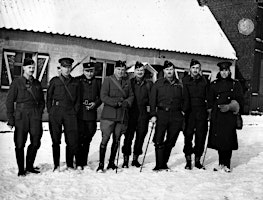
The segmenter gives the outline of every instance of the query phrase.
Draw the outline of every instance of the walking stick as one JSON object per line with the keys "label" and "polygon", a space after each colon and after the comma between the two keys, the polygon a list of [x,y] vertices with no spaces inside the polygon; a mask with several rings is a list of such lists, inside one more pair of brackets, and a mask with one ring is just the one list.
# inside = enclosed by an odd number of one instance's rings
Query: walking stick
{"label": "walking stick", "polygon": [[205,150],[202,162],[202,166],[204,166],[204,163],[207,151],[208,142],[208,138],[209,134],[210,124],[208,127],[208,131],[206,139],[206,142],[207,140]]}
{"label": "walking stick", "polygon": [[117,158],[117,162],[116,173],[117,175],[118,169],[118,164],[120,151],[120,138],[118,141],[118,145]]}
{"label": "walking stick", "polygon": [[151,137],[155,124],[156,123],[153,123],[151,128],[149,138],[147,143],[146,148],[143,159],[140,170],[141,173],[142,171],[142,170],[145,159],[149,144]]}
{"label": "walking stick", "polygon": [[[120,150],[120,144],[121,134],[119,139],[118,140],[118,144],[117,142],[118,146],[117,149],[118,147],[117,154],[117,162],[116,173],[117,175],[118,169],[118,165]],[[126,108],[124,108],[122,117],[121,121],[121,125],[122,123],[124,126],[124,121],[126,112]]]}

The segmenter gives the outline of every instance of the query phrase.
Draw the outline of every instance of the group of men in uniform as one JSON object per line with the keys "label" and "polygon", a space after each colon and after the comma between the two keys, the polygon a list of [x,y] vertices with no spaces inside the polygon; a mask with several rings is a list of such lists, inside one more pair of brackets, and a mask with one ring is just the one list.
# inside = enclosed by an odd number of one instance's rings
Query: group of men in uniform
{"label": "group of men in uniform", "polygon": [[[208,83],[201,73],[201,65],[199,61],[193,59],[190,64],[190,73],[184,78],[182,82],[175,77],[175,65],[169,61],[165,61],[163,67],[164,76],[154,83],[145,79],[145,67],[140,61],[135,64],[134,78],[130,79],[126,75],[126,62],[117,61],[114,70],[114,74],[105,78],[102,85],[99,80],[95,78],[95,62],[83,63],[83,75],[74,78],[70,74],[74,60],[70,58],[60,58],[59,75],[51,79],[47,92],[46,104],[49,115],[49,125],[52,143],[54,171],[60,171],[60,148],[62,133],[64,132],[66,147],[66,163],[69,170],[77,168],[82,170],[88,163],[88,157],[90,144],[97,129],[97,108],[103,103],[103,109],[101,115],[100,128],[102,132],[102,138],[99,150],[99,164],[97,171],[104,171],[104,163],[107,145],[111,135],[113,139],[109,161],[107,169],[114,169],[118,167],[115,163],[117,153],[120,146],[120,139],[123,133],[125,137],[122,148],[123,158],[122,168],[129,168],[129,158],[133,151],[131,166],[141,167],[138,158],[143,152],[142,148],[148,129],[149,122],[156,126],[153,140],[155,145],[156,165],[153,170],[159,171],[169,169],[167,165],[172,149],[175,145],[180,131],[184,131],[185,141],[184,151],[186,159],[185,169],[192,169],[191,155],[195,153],[195,167],[201,169],[205,167],[199,162],[204,150],[207,131],[207,121],[208,117],[207,108],[207,93]],[[34,168],[33,164],[39,147],[42,134],[42,123],[41,119],[45,103],[42,88],[40,82],[33,78],[35,64],[32,59],[25,59],[23,66],[23,75],[12,82],[6,101],[8,122],[11,127],[15,126],[15,133],[14,138],[16,150],[16,157],[19,170],[18,175],[23,177],[27,173],[39,173],[39,169]],[[31,142],[27,149],[26,168],[24,168],[24,147],[29,132]],[[195,147],[191,142],[195,137]],[[132,143],[135,136],[134,146],[132,151]],[[16,102],[16,110],[14,106]]]}

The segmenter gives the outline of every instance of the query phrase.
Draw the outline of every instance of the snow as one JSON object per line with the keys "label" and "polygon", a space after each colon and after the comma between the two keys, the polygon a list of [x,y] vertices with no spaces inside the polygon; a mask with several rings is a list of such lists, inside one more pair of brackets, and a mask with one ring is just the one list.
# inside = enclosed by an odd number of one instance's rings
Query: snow
{"label": "snow", "polygon": [[[122,154],[120,154],[118,174],[114,171],[106,171],[106,173],[96,173],[96,169],[98,165],[99,153],[99,146],[101,138],[101,131],[98,130],[91,144],[89,160],[89,166],[82,171],[74,170],[67,170],[65,164],[65,143],[63,137],[61,148],[61,172],[53,172],[53,166],[51,140],[47,123],[43,123],[44,132],[41,142],[42,143],[37,155],[35,166],[40,167],[41,173],[37,175],[31,173],[25,177],[17,177],[17,170],[13,139],[13,134],[7,126],[5,122],[0,122],[0,155],[1,159],[0,170],[0,199],[5,200],[27,199],[28,200],[42,199],[46,200],[50,199],[59,200],[69,199],[76,200],[80,199],[113,200],[155,199],[202,200],[263,200],[263,116],[243,116],[244,122],[244,126],[242,130],[238,131],[239,145],[239,150],[233,152],[232,161],[232,173],[218,172],[214,172],[213,169],[217,164],[217,151],[210,149],[207,150],[205,162],[207,170],[202,170],[194,169],[190,171],[184,169],[185,161],[183,151],[183,134],[181,133],[173,150],[168,164],[171,169],[169,172],[153,172],[152,169],[155,165],[154,145],[150,142],[145,162],[145,166],[140,174],[140,168],[131,167],[127,169],[122,169],[121,166],[123,161]],[[111,140],[108,145],[105,164],[107,166],[108,159],[110,151]],[[147,134],[145,144],[146,144],[150,134]],[[140,156],[140,162],[144,156]]]}

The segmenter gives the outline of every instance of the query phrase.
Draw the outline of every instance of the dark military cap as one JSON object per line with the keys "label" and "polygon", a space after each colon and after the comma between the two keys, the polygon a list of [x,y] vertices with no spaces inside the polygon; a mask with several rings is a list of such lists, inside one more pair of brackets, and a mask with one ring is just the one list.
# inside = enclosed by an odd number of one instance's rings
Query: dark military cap
{"label": "dark military cap", "polygon": [[115,65],[115,67],[126,67],[126,62],[124,61],[118,60]]}
{"label": "dark military cap", "polygon": [[95,68],[95,63],[93,62],[86,62],[88,63],[83,63],[83,68],[84,70],[91,69]]}
{"label": "dark military cap", "polygon": [[73,65],[71,64],[75,61],[71,58],[62,58],[57,61],[61,64],[61,66],[65,67],[69,67]]}
{"label": "dark military cap", "polygon": [[137,61],[135,65],[135,70],[137,68],[144,67],[144,66],[141,62]]}
{"label": "dark military cap", "polygon": [[164,64],[163,69],[168,68],[172,66],[174,69],[175,67],[175,65],[171,62],[167,60],[163,62],[165,63]]}
{"label": "dark military cap", "polygon": [[190,63],[190,67],[194,65],[198,65],[197,64],[201,65],[199,61],[194,59],[192,59]]}
{"label": "dark military cap", "polygon": [[220,71],[224,69],[225,69],[229,70],[231,65],[232,65],[232,63],[228,61],[222,61],[224,62],[220,62],[216,65],[219,67]]}
{"label": "dark military cap", "polygon": [[33,65],[34,63],[34,61],[30,58],[25,58],[23,64],[23,66]]}

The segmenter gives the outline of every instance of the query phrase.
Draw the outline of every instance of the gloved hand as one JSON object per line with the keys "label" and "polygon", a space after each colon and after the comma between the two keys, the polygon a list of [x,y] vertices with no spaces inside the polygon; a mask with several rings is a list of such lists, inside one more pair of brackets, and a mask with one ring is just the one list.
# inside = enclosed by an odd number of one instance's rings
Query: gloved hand
{"label": "gloved hand", "polygon": [[123,101],[122,104],[122,108],[128,108],[129,107],[129,103],[127,101]]}
{"label": "gloved hand", "polygon": [[12,127],[16,126],[15,125],[15,121],[13,116],[12,118],[9,119],[7,123],[7,124],[12,130]]}
{"label": "gloved hand", "polygon": [[219,108],[221,112],[225,112],[229,111],[229,105],[227,104],[221,104],[223,105],[218,105],[218,109]]}

